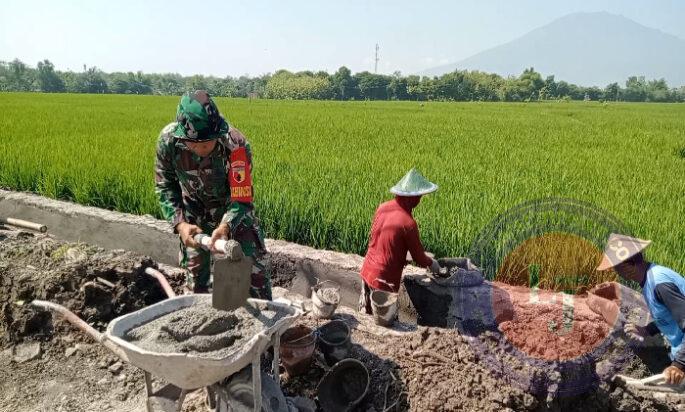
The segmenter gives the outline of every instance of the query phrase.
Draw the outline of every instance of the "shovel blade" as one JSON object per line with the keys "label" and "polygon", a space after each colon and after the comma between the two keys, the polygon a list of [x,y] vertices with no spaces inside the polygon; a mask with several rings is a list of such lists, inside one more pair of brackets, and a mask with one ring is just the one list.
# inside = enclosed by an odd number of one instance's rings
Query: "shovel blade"
{"label": "shovel blade", "polygon": [[252,264],[252,258],[243,256],[240,260],[222,259],[217,259],[214,264],[213,276],[214,274],[212,297],[212,305],[215,309],[227,311],[233,310],[245,304],[250,295]]}

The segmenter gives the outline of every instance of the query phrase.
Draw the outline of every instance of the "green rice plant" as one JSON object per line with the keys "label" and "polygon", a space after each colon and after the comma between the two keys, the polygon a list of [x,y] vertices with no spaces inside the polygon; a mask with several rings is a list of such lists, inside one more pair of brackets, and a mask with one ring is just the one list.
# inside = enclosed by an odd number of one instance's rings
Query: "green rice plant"
{"label": "green rice plant", "polygon": [[[685,272],[685,226],[682,222],[685,215],[683,159],[672,152],[685,141],[685,104],[605,104],[587,102],[551,103],[452,103],[285,101],[218,98],[217,102],[224,115],[249,138],[253,146],[256,205],[269,237],[280,238],[316,247],[365,254],[372,214],[380,203],[391,198],[388,189],[413,166],[441,187],[437,192],[424,198],[415,213],[425,248],[439,256],[466,255],[479,232],[493,219],[521,202],[548,197],[571,198],[591,203],[621,219],[636,236],[654,240],[647,257]],[[159,131],[175,117],[177,97],[104,95],[30,94],[0,93],[0,186],[127,212],[160,216],[154,189],[155,148]],[[542,267],[540,286],[567,288],[546,278]]]}

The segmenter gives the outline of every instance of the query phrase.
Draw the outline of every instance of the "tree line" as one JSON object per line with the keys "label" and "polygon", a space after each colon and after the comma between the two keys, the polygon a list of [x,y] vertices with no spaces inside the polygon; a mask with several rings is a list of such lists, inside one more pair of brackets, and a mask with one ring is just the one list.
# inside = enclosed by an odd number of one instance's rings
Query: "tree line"
{"label": "tree line", "polygon": [[95,67],[84,67],[82,72],[58,71],[49,60],[40,61],[34,68],[15,58],[12,62],[0,62],[0,91],[23,92],[48,92],[179,95],[188,90],[205,89],[215,96],[236,97],[258,97],[276,99],[367,100],[505,101],[574,100],[650,102],[685,102],[685,86],[671,89],[664,79],[646,80],[644,76],[631,76],[623,85],[612,83],[603,88],[578,86],[564,81],[557,81],[553,75],[544,77],[532,68],[526,69],[518,76],[503,77],[499,75],[477,71],[458,70],[439,76],[402,75],[399,71],[391,75],[376,74],[365,71],[353,74],[347,67],[340,67],[335,73],[304,71],[295,73],[285,70],[253,77],[247,76],[221,78],[201,75],[183,76],[174,73],[156,74],[125,72],[106,73]]}

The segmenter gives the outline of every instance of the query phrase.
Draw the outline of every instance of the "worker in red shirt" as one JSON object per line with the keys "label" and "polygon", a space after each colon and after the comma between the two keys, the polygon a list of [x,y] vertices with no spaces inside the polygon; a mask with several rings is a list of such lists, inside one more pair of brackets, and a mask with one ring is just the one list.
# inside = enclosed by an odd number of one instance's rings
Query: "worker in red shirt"
{"label": "worker in red shirt", "polygon": [[411,253],[411,258],[418,266],[430,268],[433,273],[438,273],[440,268],[438,262],[426,254],[421,243],[417,224],[412,215],[412,211],[419,203],[423,195],[431,193],[438,189],[437,185],[429,181],[419,173],[416,169],[412,169],[394,186],[389,191],[395,195],[394,199],[381,204],[376,211],[372,224],[368,248],[361,271],[362,287],[359,304],[359,311],[371,314],[371,306],[370,295],[372,291],[377,289],[397,293],[400,286],[402,272],[408,258],[407,252]]}

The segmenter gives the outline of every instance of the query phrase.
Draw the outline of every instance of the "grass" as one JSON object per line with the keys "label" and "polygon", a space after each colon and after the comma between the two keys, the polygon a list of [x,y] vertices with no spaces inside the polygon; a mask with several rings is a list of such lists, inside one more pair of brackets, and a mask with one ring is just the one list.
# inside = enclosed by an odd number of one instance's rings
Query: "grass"
{"label": "grass", "polygon": [[[685,229],[682,218],[685,214],[685,179],[682,151],[672,149],[685,145],[685,105],[653,104],[544,103],[532,104],[496,103],[339,102],[220,99],[216,101],[228,120],[246,134],[254,146],[256,206],[269,236],[319,247],[364,254],[372,215],[379,203],[392,197],[387,190],[413,166],[441,187],[438,193],[425,197],[415,212],[425,247],[439,256],[466,256],[481,230],[498,215],[522,202],[553,196],[586,201],[620,218],[637,236],[654,240],[647,256],[682,272],[685,268]],[[0,186],[132,213],[160,216],[154,192],[153,172],[156,141],[160,129],[173,119],[178,98],[155,96],[0,94]]]}

